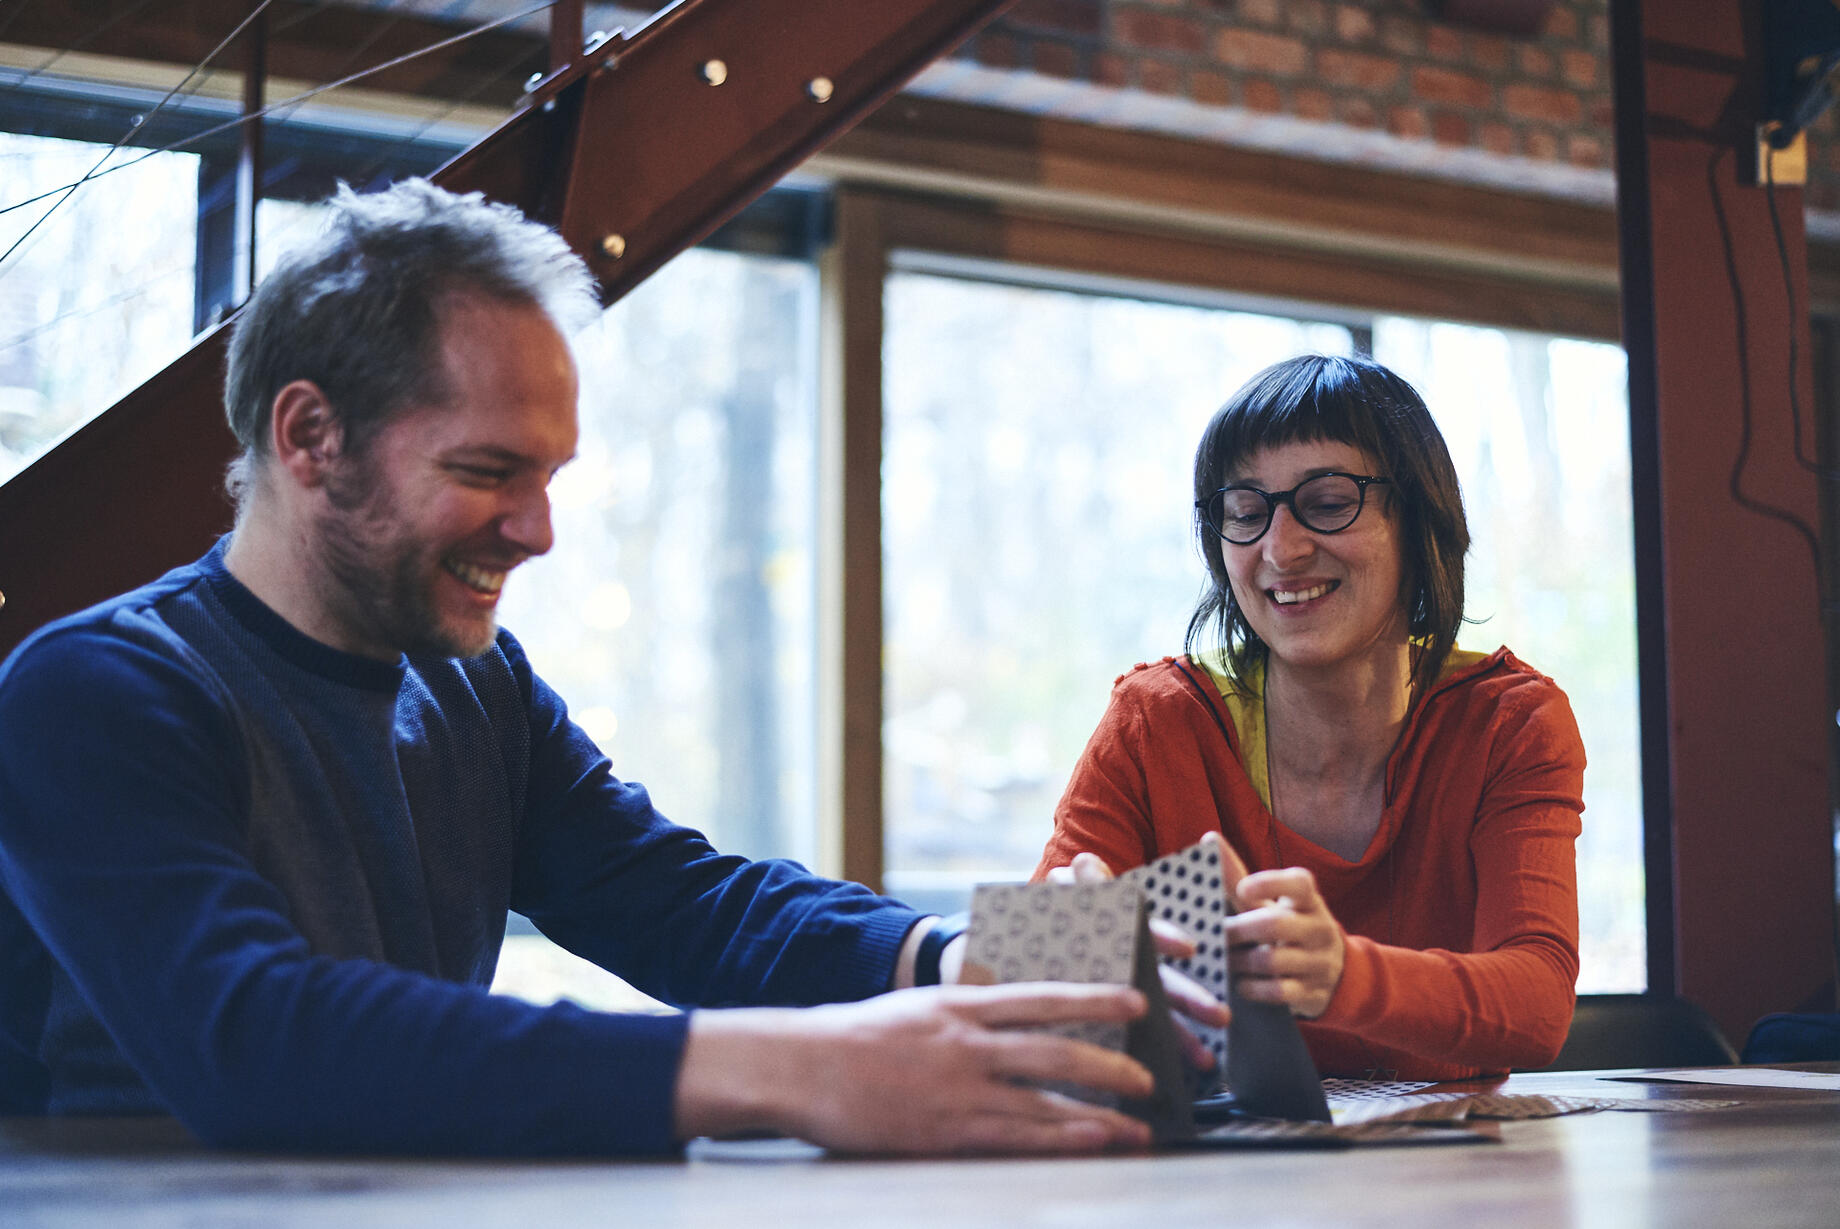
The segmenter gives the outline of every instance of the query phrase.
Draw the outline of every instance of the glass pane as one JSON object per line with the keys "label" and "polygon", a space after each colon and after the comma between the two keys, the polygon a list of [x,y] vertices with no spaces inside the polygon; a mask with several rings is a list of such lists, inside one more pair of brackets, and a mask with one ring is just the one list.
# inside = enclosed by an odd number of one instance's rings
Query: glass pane
{"label": "glass pane", "polygon": [[1349,329],[1283,318],[899,272],[886,285],[884,513],[886,885],[891,894],[932,909],[960,908],[975,881],[1026,876],[1038,859],[1068,775],[1104,709],[1112,679],[1130,663],[1177,652],[1202,576],[1190,539],[1192,448],[1209,416],[1232,388],[1272,361],[1302,351],[1350,352]]}
{"label": "glass pane", "polygon": [[[1064,781],[1104,705],[1109,678],[1130,663],[1176,651],[1202,572],[1187,538],[1188,452],[1216,403],[1258,368],[1299,350],[1349,351],[1348,330],[1271,317],[987,284],[902,272],[887,281],[885,514],[887,884],[891,892],[933,908],[958,907],[970,882],[1024,875],[1036,860]],[[1504,643],[1568,690],[1588,754],[1585,831],[1579,845],[1583,992],[1635,991],[1647,981],[1625,373],[1618,346],[1390,318],[1374,327],[1374,354],[1420,386],[1447,436],[1463,482],[1473,535],[1464,647],[1486,650]]]}
{"label": "glass pane", "polygon": [[1467,580],[1465,647],[1484,651],[1506,643],[1521,659],[1554,678],[1569,696],[1587,749],[1584,828],[1578,847],[1581,937],[1580,993],[1629,992],[1646,989],[1645,893],[1634,604],[1633,541],[1625,359],[1620,346],[1442,323],[1383,318],[1374,325],[1374,355],[1414,383],[1425,397],[1449,443],[1462,484],[1473,538]]}
{"label": "glass pane", "polygon": [[[32,230],[61,195],[0,214],[0,253],[31,232],[0,264],[0,483],[6,480],[185,350],[191,341],[198,159],[194,155],[123,150],[112,163],[140,159],[133,166],[96,178],[71,195]],[[0,133],[0,209],[81,180],[94,169],[109,147],[82,142]]]}
{"label": "glass pane", "polygon": [[281,257],[294,248],[310,242],[318,236],[329,207],[324,201],[307,202],[268,198],[257,201],[256,216],[256,279],[258,283],[275,267]]}
{"label": "glass pane", "polygon": [[[702,830],[725,852],[812,860],[815,850],[814,593],[816,418],[816,271],[807,263],[699,250],[683,255],[614,307],[576,342],[583,384],[579,455],[551,487],[556,547],[524,566],[506,588],[501,615],[576,718],[611,757],[616,775],[645,783],[662,813]],[[542,999],[560,993],[601,1006],[620,1001],[605,974],[556,953],[537,937],[513,937],[503,959],[499,987]]]}

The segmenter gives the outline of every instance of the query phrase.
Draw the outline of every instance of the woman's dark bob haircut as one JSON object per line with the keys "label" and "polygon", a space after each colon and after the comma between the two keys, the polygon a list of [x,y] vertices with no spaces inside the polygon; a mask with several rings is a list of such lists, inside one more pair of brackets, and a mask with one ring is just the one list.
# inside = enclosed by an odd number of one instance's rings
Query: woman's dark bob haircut
{"label": "woman's dark bob haircut", "polygon": [[[1374,460],[1377,475],[1391,480],[1384,497],[1398,518],[1403,552],[1403,600],[1413,643],[1412,679],[1415,693],[1426,695],[1454,646],[1464,607],[1464,559],[1470,540],[1458,482],[1446,444],[1421,397],[1406,381],[1382,365],[1363,359],[1310,355],[1282,361],[1253,377],[1210,419],[1195,458],[1195,499],[1203,502],[1226,485],[1234,471],[1261,449],[1297,442],[1329,441],[1354,445]],[[1227,675],[1236,687],[1250,691],[1250,673],[1265,662],[1268,649],[1252,630],[1230,587],[1220,538],[1196,511],[1194,528],[1211,580],[1188,625],[1184,650],[1222,649]]]}

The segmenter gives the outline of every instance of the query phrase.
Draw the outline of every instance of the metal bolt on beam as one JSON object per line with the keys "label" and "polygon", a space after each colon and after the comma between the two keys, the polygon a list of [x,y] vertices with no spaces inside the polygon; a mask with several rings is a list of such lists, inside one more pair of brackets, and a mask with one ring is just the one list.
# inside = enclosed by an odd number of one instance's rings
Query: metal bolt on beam
{"label": "metal bolt on beam", "polygon": [[726,63],[719,59],[712,59],[705,62],[701,68],[701,76],[706,83],[712,86],[720,86],[726,82],[728,75],[728,69]]}
{"label": "metal bolt on beam", "polygon": [[808,95],[815,101],[821,104],[829,101],[834,93],[834,84],[829,77],[820,76],[812,79],[807,86]]}
{"label": "metal bolt on beam", "polygon": [[625,238],[617,233],[611,233],[603,237],[600,244],[601,250],[611,259],[618,260],[622,258],[626,250],[627,244]]}

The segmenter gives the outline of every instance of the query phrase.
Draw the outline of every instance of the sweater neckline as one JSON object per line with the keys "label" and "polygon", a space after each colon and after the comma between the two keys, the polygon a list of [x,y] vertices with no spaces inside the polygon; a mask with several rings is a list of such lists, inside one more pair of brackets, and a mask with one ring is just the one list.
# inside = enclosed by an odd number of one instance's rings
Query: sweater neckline
{"label": "sweater neckline", "polygon": [[1374,865],[1386,856],[1397,839],[1404,819],[1398,812],[1397,773],[1426,720],[1432,702],[1449,691],[1496,669],[1510,654],[1505,646],[1486,654],[1455,649],[1430,691],[1413,705],[1398,739],[1385,764],[1385,796],[1380,824],[1360,856],[1352,860],[1324,847],[1276,819],[1271,807],[1262,698],[1263,674],[1262,665],[1248,681],[1251,690],[1239,691],[1216,663],[1204,657],[1181,659],[1198,668],[1213,687],[1213,698],[1218,697],[1224,732],[1232,731],[1232,746],[1257,795],[1275,834],[1281,828],[1285,843],[1295,842],[1307,847],[1318,862],[1354,869]]}
{"label": "sweater neckline", "polygon": [[289,663],[332,681],[370,691],[393,694],[399,690],[406,672],[406,660],[400,656],[392,663],[345,652],[309,637],[264,603],[229,571],[223,559],[232,535],[224,535],[199,562],[199,568],[214,595],[238,622]]}

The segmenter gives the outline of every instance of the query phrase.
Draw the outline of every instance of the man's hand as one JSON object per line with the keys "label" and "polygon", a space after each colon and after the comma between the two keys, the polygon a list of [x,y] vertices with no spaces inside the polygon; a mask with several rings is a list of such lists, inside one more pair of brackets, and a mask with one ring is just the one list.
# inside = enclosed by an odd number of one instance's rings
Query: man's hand
{"label": "man's hand", "polygon": [[1148,1097],[1154,1084],[1148,1070],[1123,1054],[1058,1036],[1013,1030],[1077,1021],[1124,1022],[1144,1012],[1144,997],[1127,987],[1040,983],[981,987],[941,986],[896,991],[863,1002],[809,1008],[694,1012],[676,1090],[676,1133],[680,1139],[765,1129],[846,1151],[936,1154],[972,1152],[1060,1152],[1144,1147],[1151,1141],[1147,1125],[1124,1114],[1029,1086],[1023,1082],[1063,1081],[1128,1098]]}
{"label": "man's hand", "polygon": [[1241,912],[1226,921],[1229,952],[1236,990],[1250,1000],[1288,1004],[1295,1015],[1312,1019],[1326,1010],[1338,985],[1345,963],[1345,934],[1320,895],[1312,873],[1306,868],[1292,867],[1243,875],[1233,893]]}

